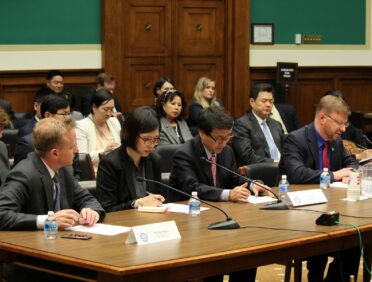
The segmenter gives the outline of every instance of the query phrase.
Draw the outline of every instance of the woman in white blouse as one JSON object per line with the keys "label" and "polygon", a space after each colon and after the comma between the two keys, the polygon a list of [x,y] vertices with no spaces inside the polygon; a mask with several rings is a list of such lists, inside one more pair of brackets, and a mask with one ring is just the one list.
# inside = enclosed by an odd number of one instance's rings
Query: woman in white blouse
{"label": "woman in white blouse", "polygon": [[114,103],[114,99],[111,93],[107,89],[103,88],[98,90],[93,94],[91,102],[91,114],[87,117],[77,122],[77,143],[80,153],[89,153],[93,163],[95,171],[97,171],[99,160],[99,154],[105,154],[110,152],[120,145],[120,135],[121,127],[117,118],[112,117],[112,113],[115,106]]}

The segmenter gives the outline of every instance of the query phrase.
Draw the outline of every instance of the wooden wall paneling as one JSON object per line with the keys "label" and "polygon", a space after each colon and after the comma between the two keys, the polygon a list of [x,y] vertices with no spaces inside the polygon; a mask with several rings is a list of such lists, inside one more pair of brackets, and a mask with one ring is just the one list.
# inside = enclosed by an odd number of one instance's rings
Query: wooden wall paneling
{"label": "wooden wall paneling", "polygon": [[223,1],[177,1],[178,21],[178,30],[176,36],[178,47],[177,53],[181,56],[220,56],[224,54],[224,25],[225,27],[224,5]]}
{"label": "wooden wall paneling", "polygon": [[[45,76],[47,71],[43,70],[38,71],[10,71],[8,72],[4,71],[0,72],[0,97],[11,102],[13,111],[18,112],[27,112],[33,115],[33,103],[37,90],[46,83]],[[71,88],[72,90],[75,85],[94,86],[96,77],[100,70],[62,70],[65,76],[64,80],[65,86]]]}
{"label": "wooden wall paneling", "polygon": [[164,57],[165,58],[159,57],[155,58],[128,58],[124,60],[124,66],[128,71],[126,75],[130,83],[125,84],[124,92],[126,96],[124,107],[133,109],[139,106],[146,105],[152,105],[154,102],[154,97],[153,92],[154,82],[166,74],[171,73],[171,63],[170,58]]}
{"label": "wooden wall paneling", "polygon": [[219,58],[213,58],[209,57],[199,58],[186,57],[186,58],[178,58],[177,75],[177,88],[185,94],[188,102],[190,103],[192,99],[194,92],[195,86],[200,77],[204,76],[213,78],[216,82],[216,86],[217,96],[220,99],[225,100],[225,94],[223,90],[224,70],[223,59]]}
{"label": "wooden wall paneling", "polygon": [[123,11],[125,2],[121,0],[103,0],[102,3],[102,64],[104,71],[105,71],[111,74],[115,77],[116,84],[115,89],[115,94],[119,99],[125,110],[123,111],[127,111],[125,95],[126,95],[124,90],[127,80],[125,76],[123,67],[124,49],[124,39],[123,30],[124,20],[127,15]]}
{"label": "wooden wall paneling", "polygon": [[340,89],[342,89],[345,101],[349,104],[351,110],[356,110],[364,112],[372,112],[372,76],[370,80],[350,79],[342,79],[340,82]]}
{"label": "wooden wall paneling", "polygon": [[171,2],[167,1],[162,1],[156,0],[148,1],[133,0],[135,1],[126,1],[124,11],[130,14],[125,17],[125,23],[124,27],[125,31],[125,37],[128,42],[125,49],[125,55],[128,56],[171,56],[171,31],[172,25],[169,24],[172,20]]}
{"label": "wooden wall paneling", "polygon": [[246,112],[247,107],[245,103],[249,99],[250,81],[249,61],[250,25],[250,0],[236,0],[234,1],[226,1],[226,14],[227,16],[225,28],[226,32],[225,45],[226,50],[225,59],[226,57],[225,64],[226,98],[224,102],[233,116],[240,116]]}
{"label": "wooden wall paneling", "polygon": [[[160,76],[169,75],[174,79],[176,88],[187,92],[188,98],[192,95],[195,84],[195,75],[217,72],[213,77],[217,82],[222,97],[228,109],[234,114],[235,108],[241,109],[240,100],[242,93],[248,93],[249,83],[248,59],[249,55],[249,14],[249,0],[238,0],[234,1],[218,0],[193,1],[189,0],[163,0],[159,1],[131,0],[103,0],[103,64],[106,71],[110,72],[116,77],[117,85],[117,93],[121,93],[120,98],[126,112],[130,111],[136,106],[143,103],[148,104],[142,92],[132,92],[138,87],[134,86],[141,83],[132,81],[133,77],[145,76],[138,64],[135,68],[132,63],[134,59],[146,58],[155,60],[147,63],[153,66],[160,64],[155,59],[160,57],[170,59],[170,66],[164,67],[166,72],[158,75],[152,82],[153,84]],[[194,60],[201,62],[200,69],[205,69],[205,60],[215,60],[211,63],[207,63],[211,69],[197,73]],[[149,22],[154,29],[152,34],[141,31]],[[141,96],[137,98],[132,96],[137,94]],[[171,41],[169,52],[169,37]],[[136,78],[139,82],[144,80]],[[189,76],[191,81],[187,81]]]}
{"label": "wooden wall paneling", "polygon": [[303,80],[301,79],[296,86],[295,105],[297,112],[302,124],[308,124],[314,120],[314,115],[316,106],[321,98],[325,92],[332,88],[333,83],[332,79],[314,79],[310,80],[310,79]]}

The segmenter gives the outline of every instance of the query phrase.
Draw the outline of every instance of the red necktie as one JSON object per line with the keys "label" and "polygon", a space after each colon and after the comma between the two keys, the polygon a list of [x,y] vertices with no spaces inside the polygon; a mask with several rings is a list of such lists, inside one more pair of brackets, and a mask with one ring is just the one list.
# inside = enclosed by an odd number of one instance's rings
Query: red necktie
{"label": "red necktie", "polygon": [[211,155],[210,159],[212,164],[211,165],[211,169],[213,181],[214,187],[216,187],[216,156],[215,154],[211,154]]}
{"label": "red necktie", "polygon": [[328,150],[329,143],[330,142],[324,142],[323,149],[322,157],[323,159],[323,168],[329,168]]}

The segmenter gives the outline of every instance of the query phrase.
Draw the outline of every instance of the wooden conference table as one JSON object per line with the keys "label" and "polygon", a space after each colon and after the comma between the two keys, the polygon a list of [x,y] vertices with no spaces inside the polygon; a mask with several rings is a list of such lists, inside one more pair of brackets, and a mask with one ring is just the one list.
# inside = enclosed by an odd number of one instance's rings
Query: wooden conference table
{"label": "wooden conference table", "polygon": [[[104,223],[129,226],[176,220],[182,239],[140,246],[124,244],[127,234],[112,236],[93,235],[92,239],[87,241],[62,239],[46,240],[42,231],[0,231],[0,260],[5,261],[12,261],[17,264],[30,266],[41,269],[49,268],[54,272],[59,272],[71,277],[82,277],[84,281],[184,281],[283,261],[295,258],[302,258],[358,246],[359,242],[356,232],[351,226],[317,226],[314,221],[319,217],[320,213],[309,211],[289,210],[274,211],[258,209],[262,205],[225,203],[216,203],[241,225],[251,227],[234,230],[207,230],[209,223],[225,219],[219,211],[213,209],[203,212],[199,218],[183,214],[158,214],[138,213],[135,209],[108,214]],[[355,202],[342,201],[346,194],[346,190],[333,188],[325,191],[328,203],[303,208],[321,211],[330,211],[335,210],[346,215],[371,217],[363,218],[340,216],[340,222],[356,224],[362,233],[363,245],[372,243],[372,199]],[[280,228],[314,231],[313,232],[280,230]],[[259,227],[279,228],[277,230],[258,228]],[[302,189],[305,187],[297,186],[291,190]],[[305,188],[315,188],[313,185]]]}

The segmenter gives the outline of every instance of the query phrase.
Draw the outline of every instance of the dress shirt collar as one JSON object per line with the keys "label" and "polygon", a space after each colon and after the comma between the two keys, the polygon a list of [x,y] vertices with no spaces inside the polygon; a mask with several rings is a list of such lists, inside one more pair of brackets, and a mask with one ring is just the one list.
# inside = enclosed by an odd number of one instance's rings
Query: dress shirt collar
{"label": "dress shirt collar", "polygon": [[43,159],[41,159],[44,164],[46,167],[52,179],[54,178],[52,177],[54,177],[56,173],[51,169]]}
{"label": "dress shirt collar", "polygon": [[254,115],[258,122],[260,126],[262,126],[262,122],[267,120],[265,119],[260,118],[258,115],[257,116],[253,110],[252,111],[253,115]]}

